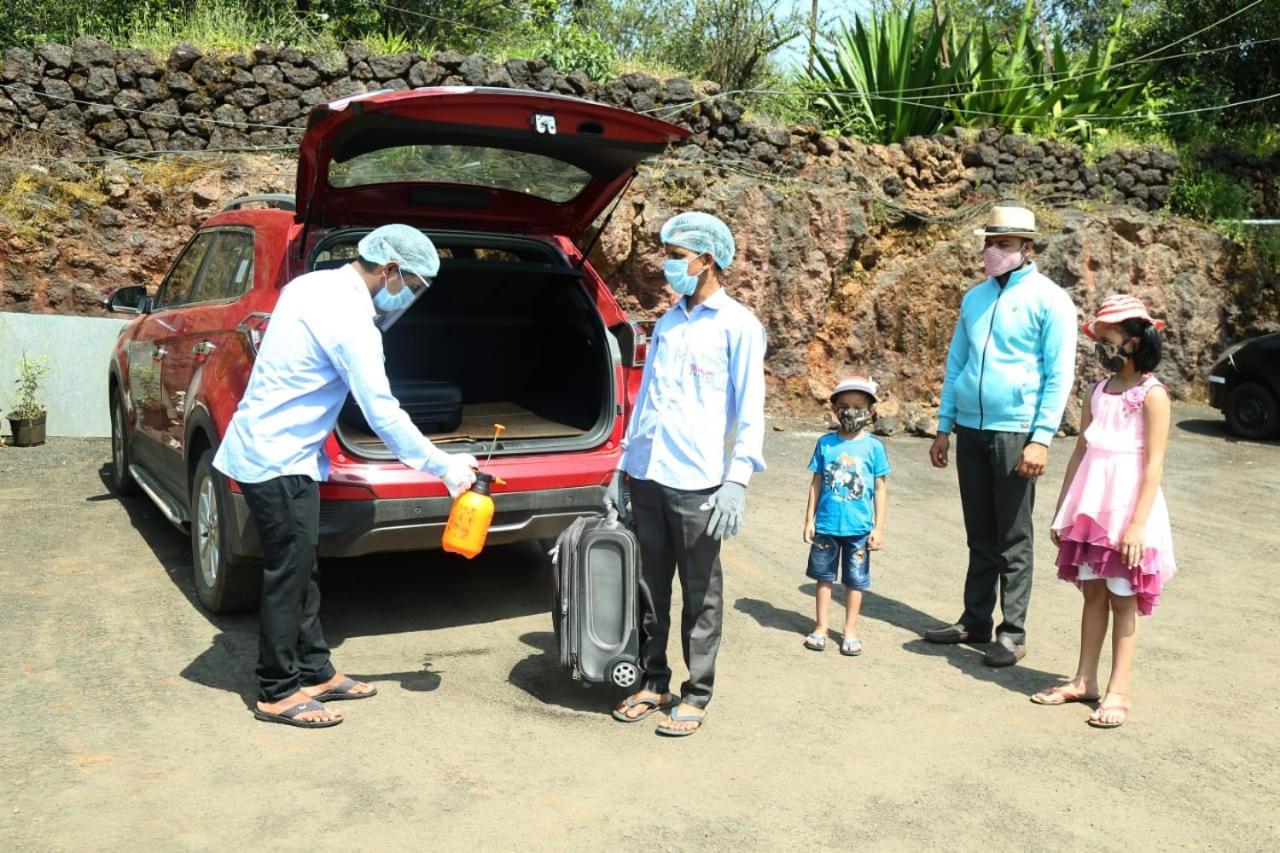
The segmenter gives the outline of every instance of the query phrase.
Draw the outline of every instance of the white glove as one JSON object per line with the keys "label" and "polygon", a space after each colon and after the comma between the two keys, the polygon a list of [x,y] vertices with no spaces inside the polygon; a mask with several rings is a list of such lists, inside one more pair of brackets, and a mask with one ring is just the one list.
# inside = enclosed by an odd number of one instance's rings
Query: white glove
{"label": "white glove", "polygon": [[441,460],[433,471],[444,482],[453,500],[470,489],[476,479],[476,471],[479,467],[478,462],[473,455],[465,453],[449,454],[441,452],[445,459]]}

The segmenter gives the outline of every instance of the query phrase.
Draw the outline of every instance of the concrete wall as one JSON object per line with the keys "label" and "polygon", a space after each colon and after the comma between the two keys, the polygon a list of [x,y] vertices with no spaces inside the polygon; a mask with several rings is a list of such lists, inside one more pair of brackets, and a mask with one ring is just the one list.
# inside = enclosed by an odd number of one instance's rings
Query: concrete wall
{"label": "concrete wall", "polygon": [[[111,435],[107,393],[107,372],[111,352],[121,327],[128,321],[123,319],[5,313],[0,313],[0,412],[7,416],[14,399],[18,363],[24,353],[30,357],[49,356],[50,372],[44,379],[41,395],[48,411],[47,432],[48,436],[102,437]],[[7,417],[3,422],[3,432],[9,434]]]}

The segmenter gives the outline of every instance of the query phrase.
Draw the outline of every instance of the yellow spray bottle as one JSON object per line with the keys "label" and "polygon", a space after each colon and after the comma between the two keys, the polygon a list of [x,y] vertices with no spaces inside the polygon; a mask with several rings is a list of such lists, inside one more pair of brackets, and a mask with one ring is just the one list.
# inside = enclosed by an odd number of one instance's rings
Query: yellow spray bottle
{"label": "yellow spray bottle", "polygon": [[[442,546],[445,551],[459,554],[469,559],[474,558],[482,551],[494,514],[494,503],[490,493],[493,483],[505,484],[502,480],[484,472],[478,472],[474,485],[455,500],[443,535]],[[495,432],[489,455],[485,463],[487,467],[500,434],[506,428],[500,424],[495,424]]]}

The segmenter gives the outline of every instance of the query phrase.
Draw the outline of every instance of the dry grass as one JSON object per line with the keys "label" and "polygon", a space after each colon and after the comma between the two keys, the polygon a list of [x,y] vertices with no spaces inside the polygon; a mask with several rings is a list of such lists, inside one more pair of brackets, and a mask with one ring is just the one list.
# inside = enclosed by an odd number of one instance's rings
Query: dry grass
{"label": "dry grass", "polygon": [[198,178],[208,173],[226,169],[230,161],[224,155],[214,158],[192,157],[167,157],[141,160],[133,163],[141,174],[143,182],[153,185],[166,192],[178,188],[185,188]]}
{"label": "dry grass", "polygon": [[107,197],[96,178],[57,177],[44,166],[36,165],[19,169],[9,165],[2,165],[0,169],[0,221],[8,225],[16,235],[30,239],[61,230],[62,224],[72,219],[90,217],[96,208],[105,202]]}

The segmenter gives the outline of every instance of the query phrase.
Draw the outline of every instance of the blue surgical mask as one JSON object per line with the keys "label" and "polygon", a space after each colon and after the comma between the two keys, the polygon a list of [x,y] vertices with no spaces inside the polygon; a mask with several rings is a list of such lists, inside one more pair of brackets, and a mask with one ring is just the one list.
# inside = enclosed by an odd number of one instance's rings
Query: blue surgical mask
{"label": "blue surgical mask", "polygon": [[698,285],[698,277],[688,274],[689,259],[667,259],[664,263],[664,276],[669,286],[680,296],[688,296],[694,293]]}
{"label": "blue surgical mask", "polygon": [[379,312],[390,313],[403,309],[414,301],[414,294],[407,286],[395,294],[391,294],[384,286],[374,297],[374,306]]}
{"label": "blue surgical mask", "polygon": [[395,294],[390,293],[387,284],[386,274],[384,272],[384,286],[375,295],[373,300],[375,308],[382,313],[391,313],[401,310],[411,304],[414,300],[416,295],[404,281],[403,275],[400,276],[401,282],[401,289]]}

